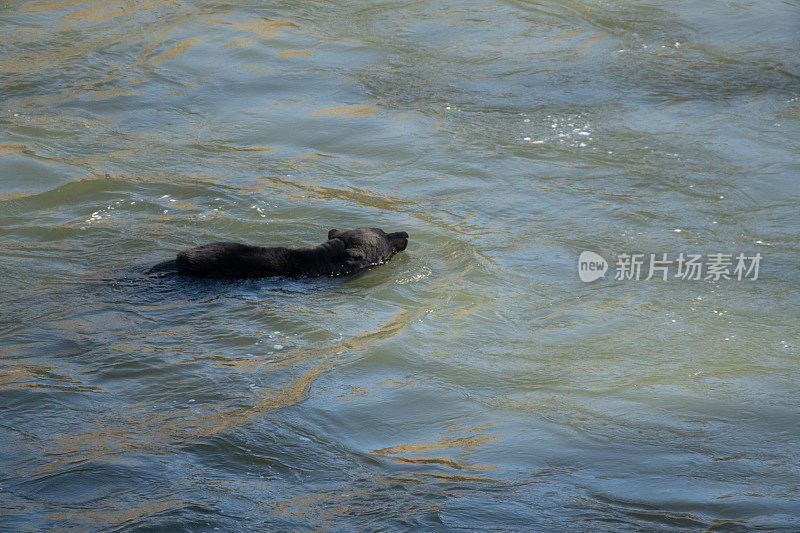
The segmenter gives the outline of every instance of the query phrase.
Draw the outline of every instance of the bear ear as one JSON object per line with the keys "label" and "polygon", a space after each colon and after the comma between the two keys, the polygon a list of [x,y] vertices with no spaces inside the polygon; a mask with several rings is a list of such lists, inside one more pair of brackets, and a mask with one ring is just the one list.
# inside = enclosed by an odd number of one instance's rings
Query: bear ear
{"label": "bear ear", "polygon": [[341,233],[339,230],[335,229],[331,229],[328,233],[328,240],[330,240],[334,238]]}

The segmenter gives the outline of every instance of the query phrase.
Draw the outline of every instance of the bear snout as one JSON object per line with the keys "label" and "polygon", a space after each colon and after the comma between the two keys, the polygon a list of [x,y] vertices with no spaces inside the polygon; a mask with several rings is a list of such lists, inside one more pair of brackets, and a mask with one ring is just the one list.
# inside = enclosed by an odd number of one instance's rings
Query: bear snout
{"label": "bear snout", "polygon": [[395,250],[399,252],[407,248],[408,240],[408,234],[405,232],[396,232],[388,235],[389,240]]}

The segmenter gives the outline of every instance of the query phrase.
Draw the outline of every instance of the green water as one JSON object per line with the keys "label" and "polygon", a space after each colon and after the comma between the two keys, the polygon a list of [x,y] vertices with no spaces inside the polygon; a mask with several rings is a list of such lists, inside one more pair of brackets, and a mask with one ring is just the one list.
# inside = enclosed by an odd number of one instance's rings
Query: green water
{"label": "green water", "polygon": [[[0,530],[534,530],[538,531],[799,530],[800,393],[798,364],[800,261],[800,5],[795,1],[679,2],[586,1],[504,2],[237,2],[67,0],[0,3]],[[142,276],[142,269],[187,247],[223,239],[265,245],[304,246],[322,243],[329,229],[361,226],[409,232],[409,247],[387,264],[349,278],[205,281]],[[718,254],[762,255],[757,280],[616,280],[613,271],[618,254]],[[611,263],[606,278],[585,284],[578,278],[578,255],[588,249]]]}

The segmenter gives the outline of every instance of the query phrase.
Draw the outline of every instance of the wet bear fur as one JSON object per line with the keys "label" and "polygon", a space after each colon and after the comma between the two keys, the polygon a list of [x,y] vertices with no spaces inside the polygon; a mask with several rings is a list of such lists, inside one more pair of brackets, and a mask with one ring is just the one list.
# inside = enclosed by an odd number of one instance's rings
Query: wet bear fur
{"label": "wet bear fur", "polygon": [[387,262],[394,254],[405,249],[408,242],[408,234],[404,232],[386,233],[381,229],[364,227],[342,232],[332,228],[329,232],[327,241],[315,247],[294,249],[283,247],[262,247],[230,242],[216,242],[181,251],[175,260],[165,261],[152,267],[148,273],[164,272],[176,269],[179,273],[192,276],[214,278],[251,278],[277,276],[337,276],[351,273]]}

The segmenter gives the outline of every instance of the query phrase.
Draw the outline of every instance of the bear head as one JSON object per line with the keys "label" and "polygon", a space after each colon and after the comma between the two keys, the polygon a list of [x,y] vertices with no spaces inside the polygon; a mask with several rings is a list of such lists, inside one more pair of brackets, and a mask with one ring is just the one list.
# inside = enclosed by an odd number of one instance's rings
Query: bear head
{"label": "bear head", "polygon": [[386,262],[396,253],[405,249],[408,243],[408,234],[404,232],[397,232],[388,234],[378,228],[370,228],[364,227],[342,232],[332,228],[327,235],[329,240],[337,239],[344,242],[349,270],[358,270]]}

